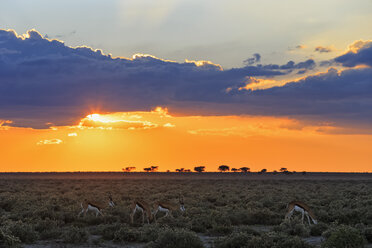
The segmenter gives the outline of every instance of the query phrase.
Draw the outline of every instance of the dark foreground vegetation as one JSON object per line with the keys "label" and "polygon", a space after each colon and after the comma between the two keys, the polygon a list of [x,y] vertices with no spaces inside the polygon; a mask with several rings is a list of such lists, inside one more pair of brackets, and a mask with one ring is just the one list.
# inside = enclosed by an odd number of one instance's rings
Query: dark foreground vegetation
{"label": "dark foreground vegetation", "polygon": [[[319,175],[275,175],[224,175],[203,173],[203,176],[193,175],[153,174],[121,175],[99,174],[64,176],[58,175],[4,174],[0,175],[0,247],[41,247],[45,246],[66,247],[121,247],[127,245],[131,247],[211,247],[226,248],[253,247],[258,248],[281,247],[363,247],[372,242],[372,176],[340,175],[332,177]],[[159,218],[162,214],[158,213],[158,222],[142,225],[141,214],[136,214],[134,224],[130,224],[130,204],[133,199],[140,198],[152,203],[158,200],[166,200],[177,203],[179,194],[184,196],[186,212],[175,211],[172,217]],[[308,225],[306,219],[302,225],[299,212],[290,220],[284,220],[287,203],[293,200],[300,200],[307,203],[313,210],[319,222],[317,225]],[[105,204],[110,192],[117,206],[103,210],[104,216],[95,217],[91,212],[85,217],[77,217],[81,210],[80,203],[85,197]]]}

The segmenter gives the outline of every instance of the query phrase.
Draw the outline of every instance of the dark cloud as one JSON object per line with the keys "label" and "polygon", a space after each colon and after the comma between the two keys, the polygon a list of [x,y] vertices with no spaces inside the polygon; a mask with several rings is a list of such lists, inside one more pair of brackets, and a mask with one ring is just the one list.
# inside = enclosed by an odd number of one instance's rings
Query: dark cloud
{"label": "dark cloud", "polygon": [[288,47],[288,51],[301,50],[306,48],[306,45],[300,45],[302,44],[298,45],[294,47]]}
{"label": "dark cloud", "polygon": [[327,47],[319,46],[314,49],[315,52],[324,53],[328,53],[333,51],[331,47]]}
{"label": "dark cloud", "polygon": [[309,59],[303,62],[296,63],[293,61],[286,62],[288,63],[284,65],[271,64],[262,66],[262,67],[266,69],[279,70],[277,69],[284,70],[293,70],[297,69],[302,70],[311,70],[315,68],[316,64],[314,60],[313,59]]}
{"label": "dark cloud", "polygon": [[351,50],[347,53],[334,59],[334,61],[335,61],[342,64],[343,66],[348,67],[354,67],[358,65],[365,65],[372,66],[372,41],[358,41],[353,44],[350,47]]}
{"label": "dark cloud", "polygon": [[244,63],[248,65],[252,65],[256,63],[259,63],[261,59],[261,55],[257,53],[254,53],[252,57],[245,60]]}
{"label": "dark cloud", "polygon": [[[319,116],[344,119],[371,120],[371,82],[372,74],[370,68],[347,70],[339,73],[334,70],[282,86],[256,91],[242,90],[250,77],[271,78],[293,72],[303,73],[316,67],[312,59],[297,63],[291,61],[283,65],[252,65],[224,70],[218,65],[208,62],[190,62],[180,63],[159,59],[152,56],[139,55],[131,59],[113,57],[87,47],[72,48],[59,41],[45,39],[37,31],[28,31],[28,38],[18,36],[12,31],[0,31],[0,94],[0,119],[13,121],[10,125],[44,128],[52,124],[45,124],[50,122],[56,125],[67,125],[76,124],[83,116],[96,111],[104,112],[146,110],[159,106],[167,106],[171,110],[195,114],[241,114]],[[340,55],[338,63],[347,63]],[[255,56],[255,60],[259,60],[260,56]]]}

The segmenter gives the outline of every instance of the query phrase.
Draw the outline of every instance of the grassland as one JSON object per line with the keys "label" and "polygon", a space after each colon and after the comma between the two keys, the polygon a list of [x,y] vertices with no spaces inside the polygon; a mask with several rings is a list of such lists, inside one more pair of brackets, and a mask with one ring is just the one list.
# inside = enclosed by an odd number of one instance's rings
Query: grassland
{"label": "grassland", "polygon": [[[294,175],[242,173],[53,173],[44,174],[31,173],[0,173],[0,247],[123,247],[217,247],[221,248],[248,247],[356,247],[371,246],[367,243],[372,241],[372,174],[311,173]],[[142,225],[140,214],[136,215],[135,224],[130,224],[130,204],[133,199],[142,198],[151,203],[157,200],[166,200],[177,203],[179,193],[184,196],[186,212],[182,214],[176,211],[173,217],[160,218],[156,223]],[[313,210],[319,221],[318,225],[301,224],[299,213],[290,221],[284,221],[287,203],[293,200],[305,201]],[[112,194],[117,207],[104,209],[104,216],[95,217],[92,213],[83,218],[77,216],[81,210],[80,203],[85,197],[100,202],[106,202],[108,193]]]}

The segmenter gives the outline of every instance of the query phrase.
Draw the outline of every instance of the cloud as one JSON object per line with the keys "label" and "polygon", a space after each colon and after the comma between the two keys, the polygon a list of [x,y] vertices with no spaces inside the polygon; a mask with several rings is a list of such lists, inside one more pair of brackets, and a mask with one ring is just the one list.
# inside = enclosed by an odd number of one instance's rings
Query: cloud
{"label": "cloud", "polygon": [[327,47],[319,46],[314,49],[315,52],[324,53],[328,53],[333,51],[334,50],[330,47]]}
{"label": "cloud", "polygon": [[349,46],[349,51],[345,54],[335,58],[334,61],[341,64],[346,67],[354,67],[360,65],[366,65],[371,67],[372,65],[372,41],[356,41],[356,42]]}
{"label": "cloud", "polygon": [[304,49],[307,47],[304,45],[298,45],[294,48],[299,49]]}
{"label": "cloud", "polygon": [[288,51],[292,51],[290,52],[297,50],[302,50],[307,48],[307,46],[306,45],[302,45],[300,44],[294,47],[288,47]]}
{"label": "cloud", "polygon": [[[175,102],[186,101],[230,101],[224,92],[226,88],[244,86],[247,76],[266,77],[273,77],[290,73],[293,69],[302,68],[301,63],[297,64],[291,62],[286,65],[262,65],[252,66],[252,65],[224,70],[218,65],[208,61],[187,61],[183,63],[160,59],[150,55],[137,54],[132,59],[122,58],[115,58],[110,55],[106,55],[100,50],[94,50],[88,47],[68,47],[63,42],[44,38],[35,30],[30,30],[24,35],[18,35],[14,30],[0,30],[0,42],[3,48],[14,52],[2,54],[0,58],[0,118],[13,120],[13,126],[27,126],[37,128],[45,128],[49,126],[44,123],[51,122],[55,125],[77,124],[80,118],[95,109],[108,112],[119,111],[144,110],[160,105],[171,105]],[[256,61],[260,57],[255,55]]]}
{"label": "cloud", "polygon": [[[223,69],[220,65],[207,61],[186,61],[182,63],[162,59],[149,55],[138,54],[131,58],[117,58],[105,54],[100,50],[94,50],[88,47],[68,47],[63,42],[44,38],[36,30],[31,30],[25,35],[18,35],[12,30],[0,30],[0,41],[3,51],[13,51],[0,54],[0,119],[13,121],[8,125],[41,128],[63,125],[78,125],[81,118],[95,112],[100,113],[149,110],[159,106],[167,106],[174,112],[194,115],[199,114],[215,115],[232,114],[283,115],[312,118],[361,121],[368,122],[372,120],[371,106],[372,92],[372,71],[370,67],[372,63],[371,42],[359,42],[352,45],[347,53],[335,58],[334,61],[348,67],[367,64],[367,68],[352,68],[341,71],[331,69],[324,73],[309,76],[289,82],[275,84],[276,77],[296,73],[303,73],[316,67],[315,61],[311,59],[301,62],[290,61],[282,65],[274,64],[249,64],[240,68]],[[252,77],[258,80],[253,89],[245,86],[253,82]],[[143,128],[145,124],[138,122],[134,128]],[[134,121],[122,123],[130,128]],[[253,58],[257,62],[261,59],[257,53]],[[85,121],[85,126],[98,124]]]}
{"label": "cloud", "polygon": [[55,145],[62,144],[63,142],[62,140],[58,139],[47,139],[43,140],[41,140],[35,144],[39,145]]}
{"label": "cloud", "polygon": [[372,122],[372,113],[370,110],[372,107],[372,72],[371,68],[365,68],[351,69],[339,71],[335,69],[331,68],[328,72],[306,77],[300,80],[286,83],[284,86],[252,91],[248,90],[243,90],[243,92],[232,92],[237,98],[241,94],[240,99],[244,99],[246,105],[251,107],[251,113],[260,113],[281,115],[314,116],[337,120],[345,120],[364,121],[368,123]]}
{"label": "cloud", "polygon": [[245,60],[244,63],[248,65],[252,65],[256,63],[260,62],[261,58],[261,55],[257,53],[254,53],[252,57]]}

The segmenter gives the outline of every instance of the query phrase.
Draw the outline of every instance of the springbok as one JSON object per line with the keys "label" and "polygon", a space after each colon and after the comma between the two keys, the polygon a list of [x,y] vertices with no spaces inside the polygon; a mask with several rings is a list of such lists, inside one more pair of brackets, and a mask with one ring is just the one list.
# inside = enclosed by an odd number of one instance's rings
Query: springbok
{"label": "springbok", "polygon": [[314,224],[317,224],[317,221],[314,214],[309,207],[304,203],[300,201],[293,201],[289,203],[287,207],[287,213],[285,217],[286,219],[290,219],[294,211],[301,212],[302,214],[302,222],[303,224],[304,216],[305,215],[306,215],[308,220],[309,225],[311,224],[310,221],[310,217]]}
{"label": "springbok", "polygon": [[146,215],[147,223],[149,224],[151,220],[152,222],[153,217],[150,206],[147,202],[143,200],[136,199],[132,202],[131,207],[132,212],[130,215],[131,222],[133,225],[134,220],[134,216],[136,212],[136,211],[140,211],[142,214],[142,223],[144,223],[145,213]]}
{"label": "springbok", "polygon": [[[78,214],[78,216],[79,218],[81,214],[85,214],[83,215],[86,216],[86,213],[90,210],[94,212],[97,217],[100,213],[100,215],[103,216],[102,210],[106,207],[89,200],[85,199],[84,200],[81,204],[82,211]],[[113,207],[115,206],[115,202],[114,204],[111,194],[109,194],[108,199],[108,205],[109,207]]]}
{"label": "springbok", "polygon": [[175,204],[167,201],[157,201],[154,205],[154,211],[153,216],[154,214],[154,218],[156,221],[156,213],[157,215],[158,211],[163,212],[165,212],[165,216],[162,217],[167,217],[169,214],[172,218],[172,211],[174,211],[180,209],[181,212],[184,212],[185,210],[184,204],[184,200],[183,196],[180,195],[179,198],[179,204]]}

